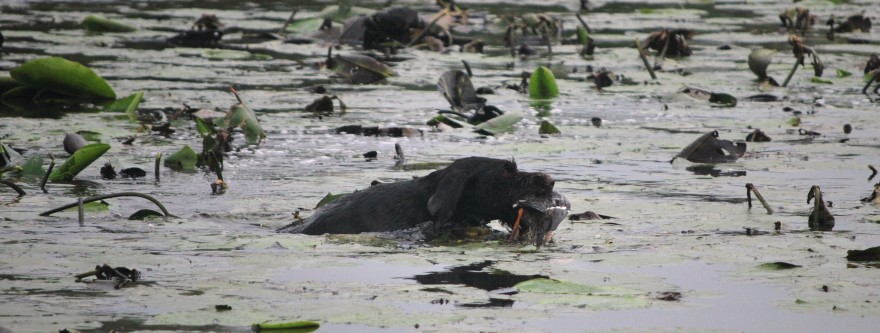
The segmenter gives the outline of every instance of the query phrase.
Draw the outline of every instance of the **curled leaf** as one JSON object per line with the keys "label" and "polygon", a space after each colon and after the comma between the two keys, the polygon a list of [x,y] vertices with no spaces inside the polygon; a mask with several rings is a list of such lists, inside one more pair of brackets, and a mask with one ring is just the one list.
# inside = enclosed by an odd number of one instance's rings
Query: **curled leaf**
{"label": "curled leaf", "polygon": [[181,171],[190,172],[195,171],[195,168],[198,161],[198,154],[188,145],[184,145],[182,148],[164,160],[164,166],[176,171]]}
{"label": "curled leaf", "polygon": [[328,59],[327,66],[336,73],[336,77],[347,83],[360,84],[365,84],[376,83],[396,74],[392,69],[383,63],[371,57],[363,55],[353,54],[351,55],[338,55]]}
{"label": "curled leaf", "polygon": [[524,118],[522,112],[509,112],[474,126],[475,130],[479,133],[487,135],[496,135],[512,131],[514,125]]}
{"label": "curled leaf", "polygon": [[476,91],[470,79],[467,74],[460,70],[449,70],[442,74],[437,84],[438,89],[443,96],[450,104],[454,110],[461,111],[466,111],[479,109],[485,101],[485,100],[477,96]]}
{"label": "curled leaf", "polygon": [[93,143],[80,148],[60,166],[54,169],[52,173],[49,176],[49,180],[54,182],[59,181],[67,181],[71,180],[79,173],[110,149],[110,145],[101,143]]}
{"label": "curled leaf", "polygon": [[225,127],[228,128],[240,127],[244,130],[246,141],[248,145],[258,145],[266,136],[258,121],[254,112],[249,108],[243,104],[236,104],[230,108],[223,122]]}
{"label": "curled leaf", "polygon": [[50,57],[32,60],[10,71],[10,75],[17,81],[25,84],[82,99],[116,99],[116,94],[106,81],[89,68],[79,63],[58,57]]}
{"label": "curled leaf", "polygon": [[748,60],[748,65],[750,69],[758,78],[762,80],[768,77],[767,72],[768,67],[771,62],[772,58],[776,51],[762,48],[758,49],[754,49],[749,55]]}

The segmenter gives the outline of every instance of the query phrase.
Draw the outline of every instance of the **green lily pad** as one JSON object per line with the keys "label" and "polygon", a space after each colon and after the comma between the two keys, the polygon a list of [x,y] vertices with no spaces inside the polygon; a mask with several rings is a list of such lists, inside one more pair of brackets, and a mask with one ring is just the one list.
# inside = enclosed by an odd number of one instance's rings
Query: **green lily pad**
{"label": "green lily pad", "polygon": [[[102,199],[97,201],[88,202],[83,204],[83,210],[86,212],[98,213],[99,212],[108,212],[110,209],[110,204]],[[74,207],[67,209],[67,211],[78,211],[78,207],[74,205]]]}
{"label": "green lily pad", "polygon": [[101,143],[93,143],[80,148],[60,166],[54,169],[50,175],[49,180],[54,182],[59,181],[68,181],[73,179],[76,175],[87,167],[110,149],[110,145]]}
{"label": "green lily pad", "polygon": [[272,58],[270,55],[253,53],[246,51],[222,49],[206,49],[201,53],[201,57],[214,60],[246,60],[250,59],[257,60],[271,60]]}
{"label": "green lily pad", "polygon": [[181,149],[165,159],[163,165],[175,171],[181,171],[190,172],[195,171],[196,165],[198,161],[198,155],[189,145],[184,145]]}
{"label": "green lily pad", "polygon": [[86,30],[92,32],[132,32],[137,30],[137,28],[109,19],[92,15],[86,17],[82,23]]}
{"label": "green lily pad", "polygon": [[223,121],[226,128],[240,127],[244,130],[247,144],[250,145],[258,145],[266,136],[258,121],[254,112],[249,108],[243,104],[237,104],[232,106]]}
{"label": "green lily pad", "polygon": [[118,100],[109,105],[106,109],[106,111],[111,112],[123,112],[127,114],[129,118],[129,120],[133,122],[137,121],[137,116],[136,111],[143,97],[144,93],[145,92],[141,91],[128,96],[124,98]]}
{"label": "green lily pad", "polygon": [[847,77],[852,75],[852,73],[845,70],[839,69],[837,69],[836,72],[836,77],[841,78]]}
{"label": "green lily pad", "polygon": [[589,34],[586,29],[582,26],[578,26],[576,33],[576,34],[579,44],[583,45],[587,45],[589,42]]}
{"label": "green lily pad", "polygon": [[475,130],[479,133],[487,135],[496,135],[512,131],[514,125],[524,118],[522,112],[515,111],[513,112],[509,112],[474,126]]}
{"label": "green lily pad", "polygon": [[561,134],[561,131],[553,124],[549,121],[548,120],[544,120],[541,124],[539,130],[539,134],[552,135],[557,135]]}
{"label": "green lily pad", "polygon": [[539,66],[532,74],[529,81],[529,85],[530,97],[534,99],[549,99],[557,97],[559,94],[558,88],[554,74],[547,68],[543,66]]}
{"label": "green lily pad", "polygon": [[10,75],[16,80],[28,85],[49,90],[83,99],[116,99],[116,94],[106,81],[89,68],[79,63],[59,57],[49,57],[32,60],[10,71]]}

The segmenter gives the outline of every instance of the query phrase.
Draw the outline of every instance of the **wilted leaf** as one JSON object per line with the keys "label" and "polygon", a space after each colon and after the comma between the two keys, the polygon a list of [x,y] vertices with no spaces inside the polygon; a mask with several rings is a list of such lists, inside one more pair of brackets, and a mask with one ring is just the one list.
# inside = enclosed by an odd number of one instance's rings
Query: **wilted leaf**
{"label": "wilted leaf", "polygon": [[93,32],[132,32],[137,30],[136,28],[125,24],[120,23],[116,21],[101,17],[91,15],[86,17],[82,23],[86,30]]}
{"label": "wilted leaf", "polygon": [[141,91],[128,96],[124,98],[118,100],[109,105],[106,109],[106,111],[111,112],[123,112],[127,114],[131,122],[137,122],[137,114],[136,112],[145,92]]}
{"label": "wilted leaf", "polygon": [[685,148],[675,158],[684,158],[689,161],[696,163],[717,163],[732,162],[744,155],[746,147],[745,143],[739,142],[735,144],[728,140],[722,140],[718,139],[719,134],[716,130],[703,135]]}
{"label": "wilted leaf", "polygon": [[548,120],[544,120],[541,124],[539,130],[539,134],[545,135],[556,135],[561,134],[561,131],[553,124],[549,121]]}
{"label": "wilted leaf", "polygon": [[39,88],[45,89],[83,99],[116,99],[116,94],[106,81],[90,69],[82,64],[57,57],[49,57],[32,60],[10,71],[11,76],[16,80],[25,84]]}
{"label": "wilted leaf", "polygon": [[224,124],[225,128],[230,128],[239,127],[243,129],[245,133],[246,141],[248,145],[258,145],[266,136],[258,121],[254,112],[243,104],[237,104],[232,106],[224,119]]}
{"label": "wilted leaf", "polygon": [[101,143],[93,143],[80,148],[70,157],[60,166],[54,169],[49,178],[50,181],[67,181],[71,180],[79,173],[110,149],[110,145]]}
{"label": "wilted leaf", "polygon": [[532,74],[529,81],[529,85],[530,97],[534,99],[549,99],[557,97],[559,94],[554,74],[547,68],[543,66],[539,66]]}
{"label": "wilted leaf", "polygon": [[484,101],[477,96],[476,91],[470,79],[467,74],[459,70],[449,70],[442,74],[437,84],[438,89],[445,99],[449,102],[453,109],[460,111],[466,111],[480,108]]}
{"label": "wilted leaf", "polygon": [[474,126],[475,130],[479,133],[487,135],[496,135],[511,131],[514,125],[524,118],[522,112],[509,112]]}
{"label": "wilted leaf", "polygon": [[176,171],[181,171],[190,172],[195,171],[195,168],[198,161],[198,155],[189,145],[184,145],[181,149],[168,157],[163,162],[164,166]]}

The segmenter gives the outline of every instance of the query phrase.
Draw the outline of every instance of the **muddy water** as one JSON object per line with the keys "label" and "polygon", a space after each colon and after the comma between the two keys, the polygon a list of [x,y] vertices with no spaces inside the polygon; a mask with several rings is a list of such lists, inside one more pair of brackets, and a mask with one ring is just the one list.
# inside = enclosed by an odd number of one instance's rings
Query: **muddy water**
{"label": "muddy water", "polygon": [[[29,193],[22,198],[5,189],[0,192],[0,291],[0,325],[17,333],[72,329],[88,332],[125,331],[247,331],[252,322],[310,320],[321,322],[321,331],[561,331],[639,329],[746,331],[842,330],[867,331],[879,324],[877,269],[864,265],[846,266],[845,251],[880,245],[879,206],[858,202],[873,189],[866,165],[878,163],[877,96],[860,94],[862,69],[869,53],[878,51],[878,32],[843,34],[828,42],[821,24],[809,31],[805,42],[821,54],[831,85],[812,83],[810,66],[797,72],[788,88],[766,88],[756,85],[745,61],[752,47],[779,49],[768,72],[781,82],[793,61],[776,16],[791,5],[773,1],[741,3],[609,2],[584,13],[599,46],[592,60],[580,59],[574,45],[553,45],[553,56],[511,59],[489,19],[499,12],[543,11],[562,18],[568,35],[576,25],[574,1],[544,2],[542,7],[488,1],[464,3],[475,12],[472,35],[490,41],[485,55],[407,50],[393,66],[400,75],[383,84],[355,86],[329,82],[330,72],[313,68],[326,52],[325,46],[285,44],[277,41],[244,44],[245,36],[233,32],[222,39],[227,45],[273,56],[271,60],[209,59],[198,49],[155,46],[205,12],[216,13],[226,25],[259,32],[277,30],[297,5],[300,17],[315,16],[328,2],[204,2],[15,2],[3,4],[0,25],[5,38],[0,66],[4,71],[39,56],[58,55],[84,63],[106,78],[120,95],[146,91],[141,114],[182,106],[225,110],[236,101],[226,90],[234,85],[257,114],[269,138],[258,147],[245,147],[227,156],[224,175],[231,187],[225,195],[210,195],[211,174],[162,171],[161,179],[101,180],[96,163],[71,183],[49,184],[44,195],[37,179],[11,177]],[[438,246],[413,245],[380,235],[329,237],[273,234],[273,229],[289,223],[297,209],[305,216],[325,194],[347,192],[368,186],[371,180],[399,181],[431,172],[394,170],[394,144],[402,145],[410,162],[444,162],[471,155],[516,159],[523,170],[547,172],[557,178],[557,189],[571,200],[574,212],[594,211],[617,219],[562,224],[552,245],[539,249],[483,242]],[[176,132],[167,137],[146,133],[119,114],[66,112],[53,109],[1,107],[0,130],[5,143],[30,149],[29,154],[65,156],[60,144],[64,131],[94,131],[113,148],[98,162],[150,170],[156,153],[170,154],[186,144],[199,148],[201,141],[192,122],[173,122]],[[527,114],[511,134],[486,138],[466,131],[434,133],[423,123],[448,105],[436,90],[436,80],[444,70],[461,68],[461,59],[472,64],[474,85],[493,87],[496,93],[484,97],[503,110]],[[754,128],[762,128],[774,141],[749,144],[747,156],[734,163],[715,165],[721,176],[689,171],[690,162],[668,161],[700,134],[718,129],[722,139],[741,140]],[[652,83],[630,43],[662,27],[695,29],[692,58],[666,60],[658,80]],[[79,227],[74,211],[38,218],[39,213],[85,195],[139,191],[158,197],[178,219],[129,222],[126,216],[150,204],[139,199],[109,199],[109,210],[87,212],[85,226]],[[533,108],[528,97],[503,87],[539,65],[550,65],[559,80],[561,95],[548,110]],[[455,280],[422,285],[419,277],[443,275],[461,268],[487,285],[541,275],[567,283],[557,289],[482,288]],[[118,291],[105,284],[75,282],[73,276],[102,263],[142,270],[145,283]],[[805,196],[811,185],[820,185],[838,222],[833,232],[809,232]],[[347,114],[319,119],[304,116],[303,107],[319,96],[306,91],[321,84],[348,104]],[[331,134],[332,128],[350,124],[415,127],[426,133],[408,139]],[[819,17],[878,14],[868,1],[833,4],[823,1],[798,2]],[[130,34],[86,34],[77,23],[94,12],[141,28]],[[739,96],[736,108],[718,108],[676,93],[685,85]],[[638,83],[597,90],[585,78],[586,66],[605,67]],[[744,184],[754,183],[776,211],[770,216],[759,206],[747,209]],[[561,137],[538,136],[540,119],[549,119],[561,128]],[[802,266],[791,270],[765,270],[759,265],[780,261]],[[764,93],[780,96],[780,102],[752,102],[744,97]],[[401,1],[425,14],[437,10],[427,3]],[[791,127],[788,107],[800,112],[801,126]],[[657,299],[668,292],[682,293],[678,302]],[[811,139],[798,134],[799,127],[823,134]],[[377,150],[378,159],[367,162],[361,154]],[[136,135],[133,146],[122,145],[119,138]],[[833,77],[838,68],[855,74],[845,78]],[[601,128],[590,125],[593,116],[604,119]],[[841,130],[847,122],[855,128],[850,135]],[[220,304],[232,306],[232,311],[215,311]],[[745,228],[760,232],[747,237]]]}

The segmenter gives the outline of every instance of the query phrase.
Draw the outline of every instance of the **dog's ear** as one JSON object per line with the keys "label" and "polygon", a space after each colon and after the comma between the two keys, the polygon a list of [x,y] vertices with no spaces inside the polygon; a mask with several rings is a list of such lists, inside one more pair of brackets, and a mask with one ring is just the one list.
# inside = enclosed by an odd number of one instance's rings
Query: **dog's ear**
{"label": "dog's ear", "polygon": [[518,171],[517,168],[515,161],[510,161],[502,164],[501,176],[506,177],[512,177],[516,175]]}
{"label": "dog's ear", "polygon": [[435,227],[441,227],[449,223],[456,210],[461,196],[470,176],[466,172],[456,170],[457,171],[450,171],[439,179],[436,189],[428,201],[428,210],[432,217]]}

